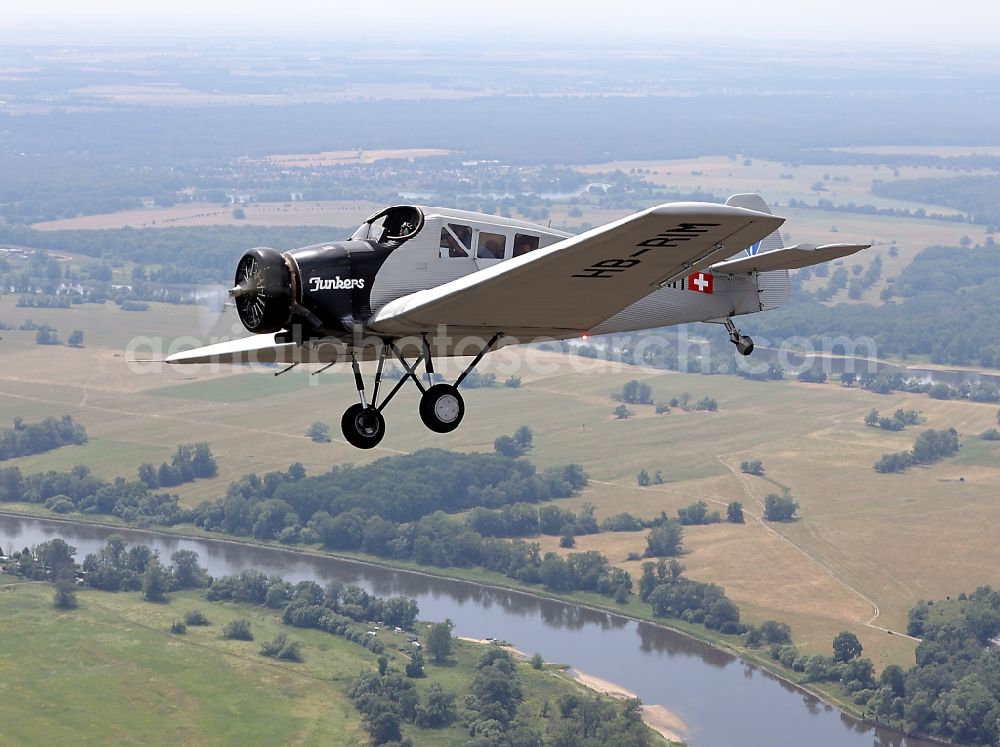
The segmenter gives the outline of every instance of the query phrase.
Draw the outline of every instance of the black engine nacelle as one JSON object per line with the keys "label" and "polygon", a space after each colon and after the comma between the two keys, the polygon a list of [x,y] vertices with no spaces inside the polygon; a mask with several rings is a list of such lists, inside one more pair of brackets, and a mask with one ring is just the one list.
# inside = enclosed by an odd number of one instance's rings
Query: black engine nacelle
{"label": "black engine nacelle", "polygon": [[236,268],[235,285],[230,291],[240,319],[247,330],[254,333],[272,333],[284,329],[292,320],[296,292],[295,279],[292,268],[284,256],[276,250],[265,247],[258,247],[245,251]]}

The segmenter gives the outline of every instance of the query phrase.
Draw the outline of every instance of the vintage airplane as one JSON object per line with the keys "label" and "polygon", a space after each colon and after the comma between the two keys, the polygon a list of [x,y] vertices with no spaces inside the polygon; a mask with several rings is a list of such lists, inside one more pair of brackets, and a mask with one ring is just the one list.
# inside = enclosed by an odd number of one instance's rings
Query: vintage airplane
{"label": "vintage airplane", "polygon": [[[699,321],[722,323],[741,355],[751,354],[754,342],[736,328],[732,317],[777,308],[788,298],[790,270],[845,257],[870,246],[844,244],[783,246],[778,231],[785,219],[773,216],[759,194],[732,196],[725,204],[686,202],[659,205],[576,236],[528,222],[458,210],[411,206],[392,206],[368,218],[348,240],[310,246],[283,253],[269,248],[250,248],[240,259],[230,294],[243,324],[254,336],[173,354],[165,360],[170,364],[237,363],[325,364],[323,370],[345,357],[351,360],[360,401],[347,409],[341,423],[346,441],[362,449],[375,447],[385,435],[384,408],[408,379],[421,391],[419,414],[426,427],[441,434],[457,428],[466,410],[458,387],[485,354],[500,345],[639,330]],[[468,340],[479,339],[474,359],[453,384],[433,383],[433,356],[470,355]],[[404,365],[404,375],[381,403],[378,399],[385,359],[390,353]],[[358,360],[378,358],[371,399],[367,398]],[[426,388],[415,372],[422,362],[428,381]]]}

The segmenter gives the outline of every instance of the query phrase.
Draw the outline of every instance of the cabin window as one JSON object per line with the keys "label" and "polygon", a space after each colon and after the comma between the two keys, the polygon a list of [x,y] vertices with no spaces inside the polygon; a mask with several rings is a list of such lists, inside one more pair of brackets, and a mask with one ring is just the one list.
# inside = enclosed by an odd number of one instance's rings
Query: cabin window
{"label": "cabin window", "polygon": [[458,224],[447,224],[442,227],[440,241],[440,257],[470,257],[473,230],[470,226]]}
{"label": "cabin window", "polygon": [[539,245],[539,237],[535,236],[520,234],[515,234],[513,256],[517,257],[527,253],[538,249]]}
{"label": "cabin window", "polygon": [[506,243],[506,236],[502,234],[484,232],[480,232],[478,241],[477,258],[484,259],[504,259]]}

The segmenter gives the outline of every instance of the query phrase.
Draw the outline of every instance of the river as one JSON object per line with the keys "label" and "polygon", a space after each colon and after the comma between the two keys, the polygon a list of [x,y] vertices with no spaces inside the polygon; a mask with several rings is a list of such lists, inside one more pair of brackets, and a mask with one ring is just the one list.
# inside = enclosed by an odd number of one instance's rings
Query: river
{"label": "river", "polygon": [[[177,549],[193,549],[212,576],[230,575],[251,567],[292,581],[313,580],[322,583],[337,579],[358,585],[380,596],[403,595],[417,599],[422,619],[437,621],[449,618],[455,623],[455,635],[499,638],[530,654],[537,651],[548,661],[562,662],[637,693],[644,703],[662,705],[677,715],[690,727],[683,734],[693,747],[933,747],[931,742],[910,738],[857,721],[765,671],[726,652],[658,626],[591,609],[521,593],[351,561],[209,539],[182,538],[135,530],[117,530],[93,525],[0,515],[0,545],[6,552],[61,537],[77,548],[77,560],[101,547],[109,534],[118,531],[131,544],[147,544],[166,561]],[[3,595],[3,605],[17,598]]]}

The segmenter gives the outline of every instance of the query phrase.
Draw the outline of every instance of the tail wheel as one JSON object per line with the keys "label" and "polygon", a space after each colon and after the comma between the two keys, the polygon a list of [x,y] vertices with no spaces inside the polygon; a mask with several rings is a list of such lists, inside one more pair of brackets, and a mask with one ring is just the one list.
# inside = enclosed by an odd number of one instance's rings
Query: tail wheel
{"label": "tail wheel", "polygon": [[353,446],[363,449],[370,449],[379,444],[385,435],[385,422],[381,412],[371,407],[365,407],[359,403],[348,408],[342,416],[341,425],[344,438]]}
{"label": "tail wheel", "polygon": [[744,356],[748,356],[754,351],[754,344],[750,336],[742,335],[736,343],[737,351]]}
{"label": "tail wheel", "polygon": [[425,391],[420,400],[419,413],[422,421],[428,429],[438,433],[448,433],[455,430],[459,425],[464,417],[465,409],[464,400],[456,387],[452,385],[443,383],[434,385]]}

